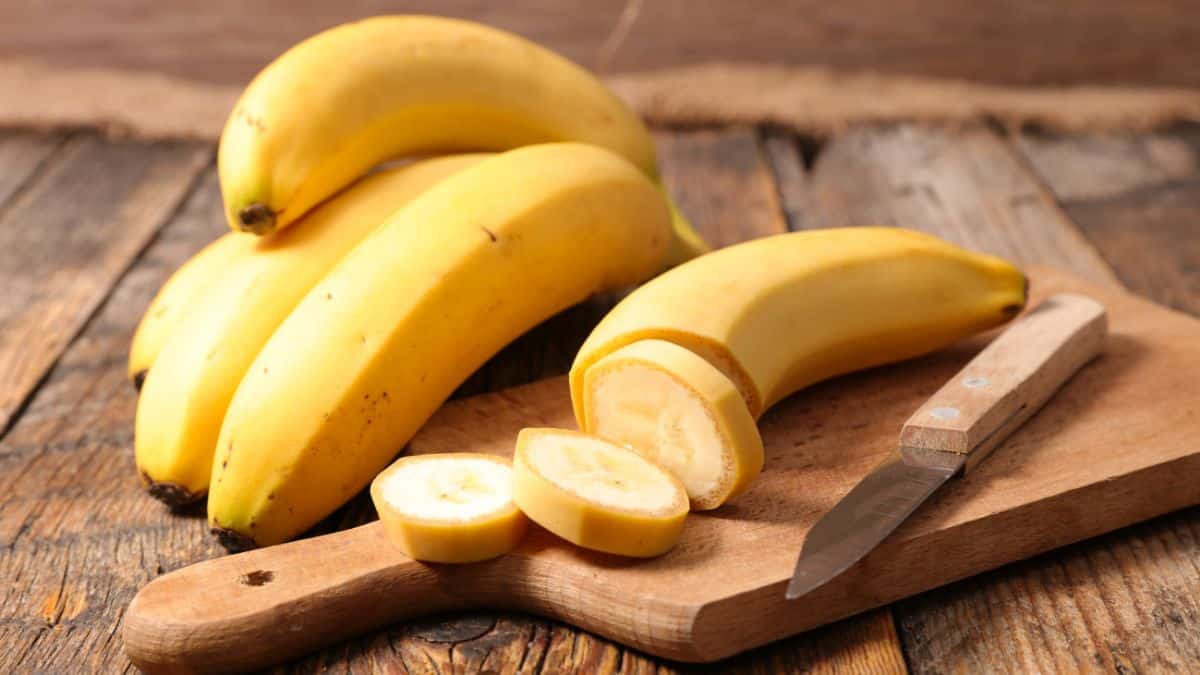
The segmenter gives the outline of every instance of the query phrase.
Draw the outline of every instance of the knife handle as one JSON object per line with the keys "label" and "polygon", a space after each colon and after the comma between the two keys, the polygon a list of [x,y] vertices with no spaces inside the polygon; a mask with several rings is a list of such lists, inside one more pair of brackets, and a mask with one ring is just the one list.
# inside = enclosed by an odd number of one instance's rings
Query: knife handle
{"label": "knife handle", "polygon": [[1101,352],[1107,331],[1107,319],[1104,307],[1091,298],[1070,294],[1058,294],[1049,298],[1027,313],[1002,333],[927,401],[905,424],[900,437],[901,451],[907,456],[937,451],[968,455],[963,471],[970,470],[1034,413],[1078,370]]}

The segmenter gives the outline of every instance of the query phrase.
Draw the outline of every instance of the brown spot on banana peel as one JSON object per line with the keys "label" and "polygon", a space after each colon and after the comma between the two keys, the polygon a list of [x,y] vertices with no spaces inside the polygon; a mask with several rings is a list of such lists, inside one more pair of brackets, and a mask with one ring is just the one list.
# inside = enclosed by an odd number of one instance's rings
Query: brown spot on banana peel
{"label": "brown spot on banana peel", "polygon": [[141,476],[149,494],[172,509],[179,509],[199,501],[205,497],[205,492],[193,492],[176,483],[155,481],[142,471]]}
{"label": "brown spot on banana peel", "polygon": [[210,532],[217,537],[219,543],[228,551],[232,553],[236,553],[249,550],[254,549],[259,547],[253,538],[228,528],[220,527],[211,527]]}
{"label": "brown spot on banana peel", "polygon": [[240,230],[262,236],[271,233],[275,228],[277,213],[265,204],[255,202],[248,205],[240,210],[238,215]]}

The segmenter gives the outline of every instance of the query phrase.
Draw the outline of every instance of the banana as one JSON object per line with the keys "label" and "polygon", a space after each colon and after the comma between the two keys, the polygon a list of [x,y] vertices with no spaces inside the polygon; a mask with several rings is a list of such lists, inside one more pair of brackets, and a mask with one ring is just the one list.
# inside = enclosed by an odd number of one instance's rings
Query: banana
{"label": "banana", "polygon": [[694,510],[712,509],[744,490],[763,467],[764,452],[757,426],[736,386],[721,372],[699,356],[675,344],[659,340],[642,340],[617,350],[603,358],[587,370],[583,392],[586,423],[582,426],[595,434],[636,449],[668,470],[683,482]]}
{"label": "banana", "polygon": [[[762,441],[747,434],[743,409],[729,404],[725,385],[739,390],[746,412],[755,419],[776,402],[803,387],[834,376],[924,354],[1014,317],[1026,303],[1026,279],[1018,269],[1000,258],[973,253],[927,235],[900,229],[866,227],[809,231],[762,238],[705,255],[665,273],[627,296],[599,323],[579,351],[569,374],[572,400],[580,429],[616,438],[670,466],[687,462],[686,456],[703,457],[706,472],[712,457],[757,457]],[[703,508],[712,508],[737,492],[751,476],[738,474],[736,480],[718,481],[719,490],[705,491],[713,482],[683,474],[693,500]],[[644,340],[664,340],[696,354],[725,376],[729,385],[717,381],[711,371],[674,360],[679,357],[660,347],[646,348]],[[683,428],[670,434],[651,434],[650,429],[675,425]],[[656,366],[665,374],[652,384],[645,371]],[[757,473],[753,460],[745,466]]]}
{"label": "banana", "polygon": [[371,486],[371,496],[390,539],[407,555],[417,560],[445,563],[469,563],[493,558],[514,549],[527,532],[527,519],[512,501],[512,470],[507,459],[475,453],[449,453],[445,454],[401,458],[375,478]]}
{"label": "banana", "polygon": [[[313,207],[379,163],[396,157],[437,151],[504,150],[535,143],[571,140],[605,147],[625,157],[653,179],[658,177],[652,137],[637,116],[590,73],[560,56],[521,37],[472,22],[429,16],[381,16],[331,28],[292,47],[257,75],[235,105],[220,139],[218,165],[227,218],[232,228],[262,234],[288,226]],[[710,249],[680,213],[673,222],[678,236],[669,261],[674,265]]]}
{"label": "banana", "polygon": [[520,509],[532,520],[553,533],[579,546],[608,553],[634,557],[652,557],[667,552],[679,539],[688,511],[688,500],[683,485],[668,471],[629,449],[586,434],[565,430],[526,428],[519,433],[513,463],[513,498]]}
{"label": "banana", "polygon": [[141,388],[147,372],[159,354],[163,345],[181,321],[202,295],[205,289],[226,273],[253,249],[257,237],[242,233],[228,233],[207,245],[175,271],[160,289],[148,307],[136,330],[132,341],[128,363],[128,377],[137,389]]}
{"label": "banana", "polygon": [[254,238],[252,252],[226,271],[179,323],[147,377],[138,404],[135,425],[135,456],[137,467],[151,494],[174,507],[199,499],[207,491],[219,429],[235,389],[263,345],[300,299],[349,251],[401,206],[438,182],[481,161],[487,155],[462,155],[427,160],[369,176],[318,208],[295,227],[268,239]]}
{"label": "banana", "polygon": [[262,350],[238,388],[221,429],[208,504],[210,524],[229,548],[274,544],[296,536],[348,500],[378,473],[455,388],[504,345],[545,319],[595,293],[636,284],[661,269],[671,235],[670,212],[660,191],[634,165],[597,146],[568,143],[524,147],[492,158],[440,184],[402,210],[360,244],[303,299]]}

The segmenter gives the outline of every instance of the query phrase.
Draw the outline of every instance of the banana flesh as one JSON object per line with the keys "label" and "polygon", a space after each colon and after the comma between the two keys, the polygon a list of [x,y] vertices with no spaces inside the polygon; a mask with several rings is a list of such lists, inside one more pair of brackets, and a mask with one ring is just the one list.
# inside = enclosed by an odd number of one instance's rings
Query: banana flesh
{"label": "banana flesh", "polygon": [[723,373],[695,354],[675,344],[659,340],[637,341],[604,357],[586,372],[584,391],[585,428],[596,435],[623,444],[666,468],[684,484],[693,510],[713,509],[745,489],[763,466],[763,445],[755,422],[737,388]]}
{"label": "banana flesh", "polygon": [[390,539],[407,555],[417,560],[445,563],[467,563],[490,559],[512,550],[524,536],[527,528],[527,519],[512,501],[512,470],[508,461],[494,456],[472,453],[449,453],[436,455],[404,457],[379,474],[372,483],[371,496]]}
{"label": "banana flesh", "polygon": [[257,238],[245,233],[228,233],[209,244],[175,271],[160,289],[148,307],[135,332],[131,346],[127,371],[129,379],[137,389],[141,388],[147,373],[164,345],[181,321],[197,303],[205,290],[253,250]]}
{"label": "banana flesh", "polygon": [[426,160],[370,176],[315,210],[298,226],[269,239],[240,235],[254,240],[252,250],[234,265],[229,266],[180,321],[146,379],[138,404],[135,426],[135,460],[140,473],[151,494],[174,507],[202,498],[208,487],[219,430],[234,391],[263,345],[296,304],[343,256],[400,207],[436,183],[483,160],[487,155],[461,155]]}
{"label": "banana flesh", "polygon": [[[906,359],[935,350],[1014,317],[1026,302],[1027,283],[1019,269],[999,258],[970,252],[928,235],[900,229],[875,227],[810,231],[758,239],[697,258],[658,277],[630,294],[600,322],[578,353],[570,373],[571,394],[577,420],[583,430],[620,440],[676,469],[699,508],[713,508],[742,489],[751,473],[739,474],[736,489],[709,492],[703,500],[695,497],[713,471],[709,457],[761,452],[761,440],[745,426],[745,411],[755,420],[775,402],[808,385],[840,374]],[[738,390],[745,406],[717,405],[715,394],[694,396],[716,382],[710,369],[683,366],[671,349],[644,347],[649,340],[667,341],[692,354],[726,376],[720,385]],[[673,435],[650,432],[648,425],[674,421],[682,429]],[[631,373],[605,387],[597,385],[626,369]],[[643,372],[656,366],[662,375],[648,379]],[[741,430],[738,434],[714,433],[715,427]],[[640,409],[645,412],[621,412],[622,408]]]}
{"label": "banana flesh", "polygon": [[513,497],[517,505],[531,520],[564,539],[584,548],[631,557],[650,557],[660,555],[672,548],[680,536],[688,511],[688,499],[683,485],[668,471],[629,449],[593,436],[565,430],[531,428],[520,431],[513,462]]}
{"label": "banana flesh", "polygon": [[266,344],[239,386],[221,428],[208,505],[210,523],[226,545],[234,548],[277,543],[296,536],[344,503],[373,478],[464,379],[507,343],[553,314],[598,292],[627,287],[661,270],[671,236],[670,212],[660,191],[630,163],[597,146],[567,143],[531,146],[503,153],[451,178],[411,203],[350,252],[299,304]]}

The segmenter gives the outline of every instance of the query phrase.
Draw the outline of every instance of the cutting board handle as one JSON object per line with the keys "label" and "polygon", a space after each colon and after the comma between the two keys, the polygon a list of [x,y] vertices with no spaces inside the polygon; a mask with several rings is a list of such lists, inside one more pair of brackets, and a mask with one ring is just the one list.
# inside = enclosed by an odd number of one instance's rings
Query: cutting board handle
{"label": "cutting board handle", "polygon": [[1010,434],[1030,417],[1078,370],[1101,352],[1108,331],[1105,307],[1093,299],[1073,294],[1059,294],[1050,297],[1022,317],[1002,333],[927,401],[905,424],[901,433],[901,450],[909,455],[937,451],[969,455],[963,471],[970,471]]}
{"label": "cutting board handle", "polygon": [[346,531],[205,561],[157,578],[142,589],[129,606],[124,619],[123,633],[126,653],[135,665],[147,673],[218,672],[245,671],[272,664],[409,617],[462,607],[461,595],[453,593],[455,570],[416,562],[400,554],[389,542],[377,522]]}

